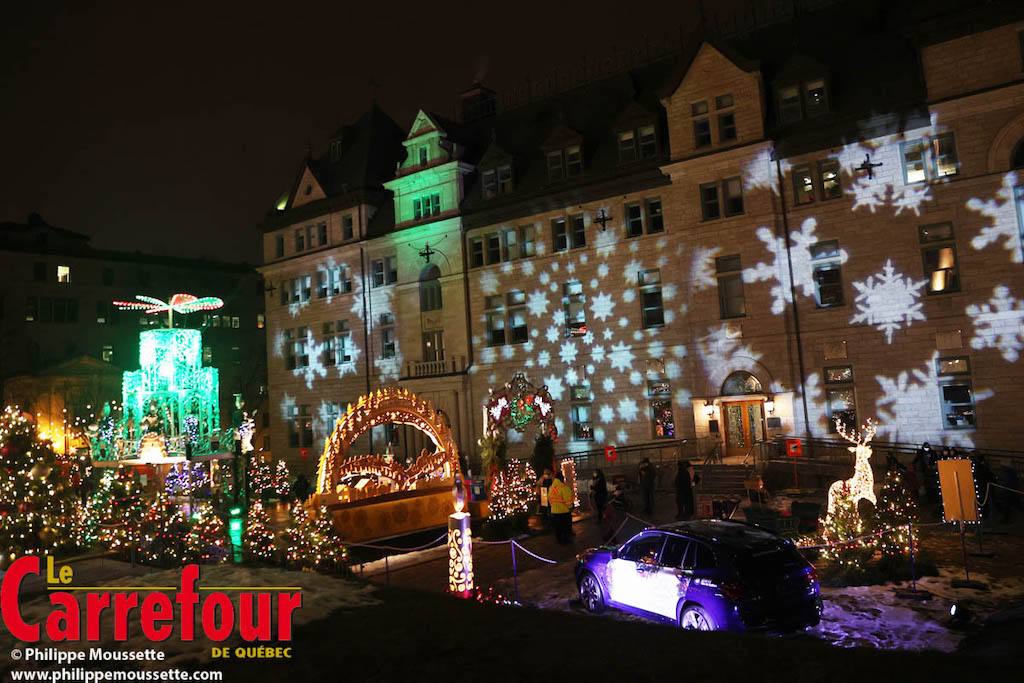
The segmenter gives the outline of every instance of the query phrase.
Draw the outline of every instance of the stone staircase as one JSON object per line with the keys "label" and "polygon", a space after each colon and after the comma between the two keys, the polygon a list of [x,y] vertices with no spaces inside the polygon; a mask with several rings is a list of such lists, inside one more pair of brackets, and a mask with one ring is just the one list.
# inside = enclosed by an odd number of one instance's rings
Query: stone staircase
{"label": "stone staircase", "polygon": [[697,493],[709,494],[725,496],[745,496],[744,482],[753,476],[753,467],[738,465],[696,465],[694,469],[696,474],[700,476],[701,480],[696,489]]}

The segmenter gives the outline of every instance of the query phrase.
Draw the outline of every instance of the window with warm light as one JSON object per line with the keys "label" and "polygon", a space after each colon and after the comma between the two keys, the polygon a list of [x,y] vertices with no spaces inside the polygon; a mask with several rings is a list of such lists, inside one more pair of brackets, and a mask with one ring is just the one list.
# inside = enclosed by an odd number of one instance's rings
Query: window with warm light
{"label": "window with warm light", "polygon": [[57,282],[64,284],[70,284],[71,280],[71,271],[70,266],[64,265],[57,265]]}
{"label": "window with warm light", "polygon": [[928,294],[956,292],[961,291],[957,263],[956,248],[952,223],[941,223],[919,227],[919,237],[921,245],[924,274],[928,281]]}

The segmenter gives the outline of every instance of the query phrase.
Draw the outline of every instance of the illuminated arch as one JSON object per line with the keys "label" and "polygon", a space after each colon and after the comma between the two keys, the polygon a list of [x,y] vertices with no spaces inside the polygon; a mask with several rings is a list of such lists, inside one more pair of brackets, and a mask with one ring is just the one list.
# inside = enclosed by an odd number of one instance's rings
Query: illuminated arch
{"label": "illuminated arch", "polygon": [[1024,136],[1024,114],[1020,114],[1008,122],[994,137],[988,152],[988,169],[990,173],[1012,170],[1012,159],[1017,146]]}
{"label": "illuminated arch", "polygon": [[[325,444],[318,468],[316,492],[320,494],[334,494],[341,478],[349,474],[370,473],[394,479],[402,489],[409,489],[418,480],[442,469],[445,478],[461,477],[458,448],[446,419],[428,401],[397,387],[386,387],[359,399],[356,405],[349,407],[345,415],[337,420],[332,434],[325,439]],[[373,427],[389,423],[404,424],[415,428],[427,435],[435,446],[435,452],[421,457],[408,470],[379,456],[371,455],[348,458],[348,450],[358,437]]]}

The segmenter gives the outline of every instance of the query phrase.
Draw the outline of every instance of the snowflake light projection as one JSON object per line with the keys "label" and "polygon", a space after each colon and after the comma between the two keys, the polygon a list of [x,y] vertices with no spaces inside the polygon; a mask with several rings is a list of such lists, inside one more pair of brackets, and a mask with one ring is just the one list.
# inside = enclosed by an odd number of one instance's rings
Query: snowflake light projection
{"label": "snowflake light projection", "polygon": [[926,320],[925,315],[921,311],[924,304],[916,300],[921,296],[920,289],[927,284],[927,279],[916,283],[896,271],[889,258],[882,272],[871,275],[863,282],[852,283],[858,292],[854,302],[860,312],[851,317],[850,323],[866,323],[885,333],[889,344],[891,344],[893,333],[901,328],[901,324],[911,325],[914,320]]}
{"label": "snowflake light projection", "polygon": [[[838,157],[842,172],[850,179],[843,193],[852,197],[854,201],[851,211],[864,207],[874,214],[880,207],[891,206],[897,216],[906,211],[919,215],[924,202],[930,199],[931,186],[925,183],[905,183],[902,171],[902,160],[900,153],[901,136],[890,135],[873,140],[870,144],[854,143],[843,148]],[[934,126],[905,132],[907,139],[934,134]],[[869,174],[859,168],[866,160],[873,164],[881,164],[878,169]]]}
{"label": "snowflake light projection", "polygon": [[751,372],[757,372],[758,364],[761,354],[742,344],[742,340],[737,333],[733,332],[726,323],[717,327],[709,328],[708,334],[698,340],[698,351],[707,377],[712,377],[717,370],[724,367]]}
{"label": "snowflake light projection", "polygon": [[1003,240],[1003,248],[1010,251],[1011,259],[1014,263],[1024,263],[1024,250],[1021,237],[1017,206],[1017,173],[1010,172],[1004,175],[1001,188],[997,191],[995,199],[983,200],[974,197],[967,202],[967,207],[991,219],[991,224],[982,228],[979,234],[972,239],[971,244],[974,249],[979,250]]}
{"label": "snowflake light projection", "polygon": [[323,363],[323,352],[325,343],[317,343],[311,330],[307,329],[306,346],[306,351],[309,359],[307,364],[303,367],[297,367],[292,371],[294,376],[303,378],[307,389],[312,390],[314,381],[318,378],[324,378],[327,374],[327,370]]}
{"label": "snowflake light projection", "polygon": [[[743,281],[749,283],[774,280],[776,284],[770,290],[773,301],[771,308],[772,313],[778,315],[784,312],[787,303],[792,303],[792,291],[789,265],[787,261],[785,239],[775,236],[769,228],[761,226],[756,232],[757,237],[765,244],[767,249],[775,258],[772,264],[758,263],[755,267],[743,269]],[[818,223],[812,216],[802,223],[800,231],[794,231],[789,234],[793,245],[789,251],[792,262],[793,284],[801,290],[804,296],[813,297],[815,293],[811,247],[822,240],[814,234]],[[841,249],[837,258],[841,264],[848,260],[847,252]]]}
{"label": "snowflake light projection", "polygon": [[[970,448],[974,445],[969,433],[953,430],[944,430],[941,421],[942,410],[937,372],[938,351],[934,353],[923,369],[915,369],[910,373],[903,371],[893,378],[879,376],[875,377],[884,395],[875,401],[878,409],[878,421],[877,432],[888,436],[890,441],[942,443]],[[992,397],[994,391],[973,392],[974,403]]]}
{"label": "snowflake light projection", "polygon": [[976,349],[995,348],[999,349],[1005,361],[1016,362],[1024,345],[1024,300],[1019,300],[1012,296],[1008,287],[997,286],[988,302],[980,305],[969,305],[966,309],[967,315],[972,319],[975,330],[975,335],[970,342],[972,348]]}

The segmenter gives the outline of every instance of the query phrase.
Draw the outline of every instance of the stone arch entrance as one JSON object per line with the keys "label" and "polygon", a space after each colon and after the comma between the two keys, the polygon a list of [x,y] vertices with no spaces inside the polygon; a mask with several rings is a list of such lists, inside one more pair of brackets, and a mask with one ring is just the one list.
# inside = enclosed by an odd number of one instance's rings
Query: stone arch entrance
{"label": "stone arch entrance", "polygon": [[766,439],[765,393],[761,382],[753,373],[745,371],[734,371],[728,375],[721,385],[720,394],[721,413],[724,441],[724,453],[726,457],[744,456],[753,445]]}

